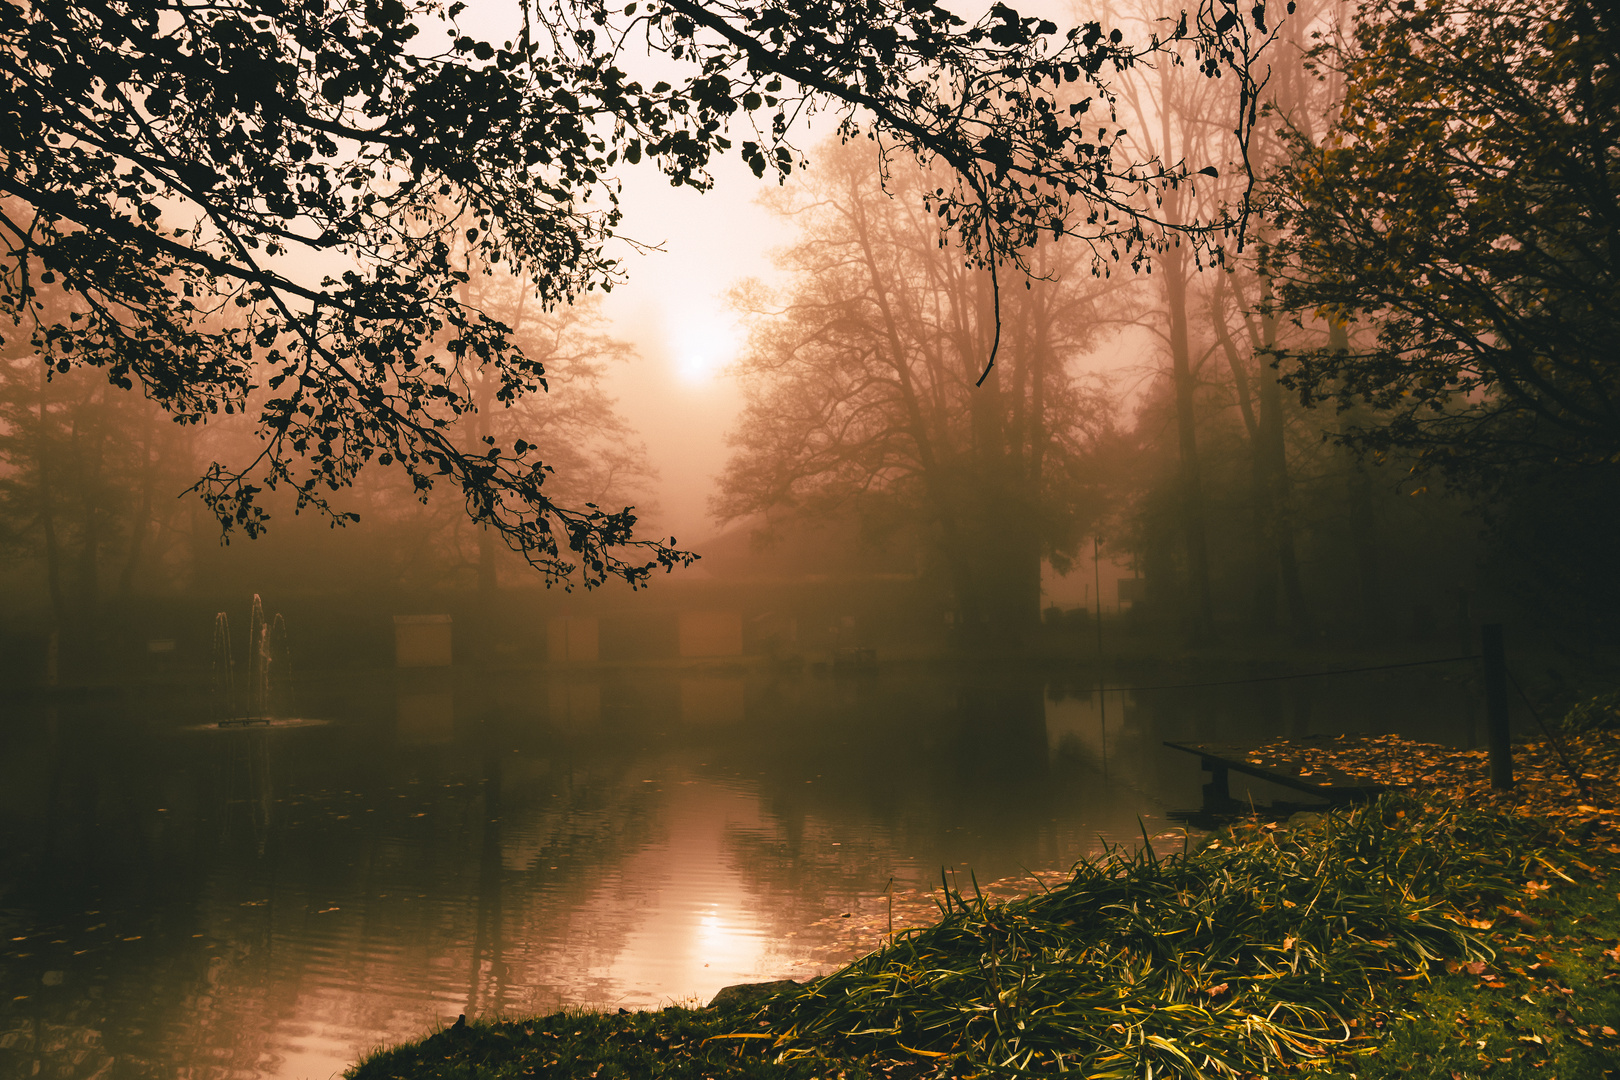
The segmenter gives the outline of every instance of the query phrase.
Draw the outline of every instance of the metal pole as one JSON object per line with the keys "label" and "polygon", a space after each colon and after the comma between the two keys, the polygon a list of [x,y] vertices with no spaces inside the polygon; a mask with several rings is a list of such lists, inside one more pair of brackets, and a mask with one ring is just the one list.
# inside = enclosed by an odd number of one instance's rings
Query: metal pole
{"label": "metal pole", "polygon": [[1493,788],[1503,790],[1513,788],[1513,769],[1508,716],[1507,677],[1502,624],[1492,623],[1481,626],[1481,653],[1486,711],[1489,771]]}

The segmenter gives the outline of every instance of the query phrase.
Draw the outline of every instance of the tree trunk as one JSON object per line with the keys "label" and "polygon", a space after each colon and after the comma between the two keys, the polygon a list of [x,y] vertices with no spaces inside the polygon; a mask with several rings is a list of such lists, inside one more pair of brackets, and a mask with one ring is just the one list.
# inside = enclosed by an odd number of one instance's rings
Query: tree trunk
{"label": "tree trunk", "polygon": [[[1040,540],[1035,518],[1037,512],[1036,491],[1027,453],[1033,419],[1023,404],[1030,371],[1008,340],[1013,331],[1004,327],[1003,354],[982,385],[970,391],[975,434],[973,444],[984,510],[979,521],[983,539],[981,573],[986,627],[1002,645],[1019,645],[1037,628],[1040,617]],[[987,297],[978,296],[980,344],[987,356],[994,316]]]}
{"label": "tree trunk", "polygon": [[[1273,510],[1271,485],[1261,431],[1261,422],[1255,412],[1249,375],[1227,326],[1223,299],[1225,276],[1217,278],[1215,301],[1211,307],[1212,324],[1217,340],[1228,360],[1240,413],[1249,441],[1252,540],[1253,602],[1252,625],[1256,631],[1265,634],[1275,630],[1277,625],[1278,581],[1276,552],[1272,537]],[[1235,306],[1240,318],[1247,318],[1242,311],[1241,298],[1236,298]]]}
{"label": "tree trunk", "polygon": [[[1173,238],[1162,260],[1168,315],[1179,452],[1179,498],[1186,553],[1188,581],[1184,610],[1192,640],[1205,642],[1213,637],[1214,621],[1206,527],[1196,428],[1196,386],[1191,368],[1187,294],[1187,262],[1185,249]],[[1172,225],[1181,223],[1183,191],[1173,185],[1164,195],[1164,219]],[[1170,108],[1160,109],[1161,151],[1166,161],[1173,160]],[[1163,75],[1167,102],[1170,72],[1166,70]]]}
{"label": "tree trunk", "polygon": [[956,606],[955,615],[958,625],[969,633],[981,632],[986,622],[981,595],[981,574],[976,572],[974,554],[956,508],[963,494],[959,489],[953,493],[945,462],[940,461],[909,365],[896,311],[891,303],[888,285],[879,267],[873,241],[858,193],[853,193],[851,218],[883,329],[882,336],[889,351],[887,362],[894,374],[906,420],[906,430],[916,450],[926,497],[934,522],[940,531],[940,549],[950,576]]}
{"label": "tree trunk", "polygon": [[477,588],[481,602],[487,605],[492,602],[498,590],[497,568],[495,563],[496,549],[490,528],[479,525],[477,535],[478,562],[477,567]]}
{"label": "tree trunk", "polygon": [[101,543],[101,514],[98,506],[100,451],[98,446],[85,446],[93,440],[81,436],[80,426],[76,418],[71,429],[72,456],[80,489],[80,505],[82,516],[82,533],[78,561],[78,594],[77,613],[79,629],[77,636],[84,661],[92,665],[99,657],[101,649],[100,628],[99,564]]}
{"label": "tree trunk", "polygon": [[1026,361],[1029,396],[1027,411],[1020,410],[1022,443],[1025,448],[1020,479],[1020,487],[1028,535],[1021,538],[1022,550],[1020,557],[1023,576],[1020,591],[1027,624],[1031,629],[1039,627],[1041,602],[1042,545],[1036,521],[1040,506],[1048,439],[1045,415],[1046,403],[1045,384],[1051,347],[1050,321],[1054,314],[1049,303],[1043,298],[1026,323],[1026,332],[1031,336]]}
{"label": "tree trunk", "polygon": [[[1372,475],[1366,463],[1359,455],[1352,455],[1347,483],[1349,530],[1355,561],[1355,577],[1360,629],[1364,637],[1371,638],[1382,630],[1384,622],[1384,599],[1382,593]],[[1347,327],[1342,321],[1335,319],[1329,323],[1328,348],[1335,351],[1347,351],[1349,347]]]}
{"label": "tree trunk", "polygon": [[1296,639],[1307,640],[1313,635],[1313,626],[1300,578],[1291,510],[1291,485],[1288,473],[1282,395],[1276,363],[1277,317],[1273,309],[1269,275],[1262,269],[1262,348],[1260,371],[1260,411],[1261,455],[1265,462],[1265,475],[1270,487],[1270,530],[1288,612],[1290,628]]}
{"label": "tree trunk", "polygon": [[[1187,303],[1186,260],[1184,250],[1173,244],[1166,253],[1163,264],[1169,323],[1180,461],[1179,494],[1187,563],[1188,583],[1185,611],[1191,636],[1196,641],[1206,641],[1213,637],[1214,621],[1200,463],[1196,431],[1195,394],[1196,386],[1191,369]],[[1166,198],[1166,212],[1171,221],[1178,220],[1179,197],[1173,190]]]}
{"label": "tree trunk", "polygon": [[51,603],[54,623],[53,632],[59,636],[68,623],[68,611],[62,578],[60,546],[56,529],[52,467],[52,454],[48,438],[49,412],[48,407],[49,367],[41,365],[36,448],[38,476],[39,510],[45,559],[47,588]]}
{"label": "tree trunk", "polygon": [[119,580],[117,598],[120,605],[129,599],[144,550],[148,534],[152,527],[152,512],[154,477],[154,460],[149,436],[147,441],[139,449],[141,457],[141,471],[140,500],[130,522],[130,541]]}

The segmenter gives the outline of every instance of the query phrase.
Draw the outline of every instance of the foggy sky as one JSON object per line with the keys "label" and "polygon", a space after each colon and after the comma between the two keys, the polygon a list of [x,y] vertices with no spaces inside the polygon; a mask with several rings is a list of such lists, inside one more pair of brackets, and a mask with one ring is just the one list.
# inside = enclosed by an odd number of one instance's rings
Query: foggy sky
{"label": "foggy sky", "polygon": [[613,334],[635,345],[637,358],[613,368],[607,382],[629,424],[640,433],[659,472],[657,506],[643,517],[651,533],[672,534],[684,544],[699,542],[714,532],[706,506],[726,457],[725,437],[741,406],[741,390],[724,372],[743,340],[725,295],[735,282],[748,277],[771,278],[770,251],[791,239],[792,229],[754,201],[774,182],[757,180],[739,159],[729,158],[715,163],[716,188],[706,193],[674,188],[653,168],[630,169],[623,172],[625,218],[620,232],[642,243],[661,244],[664,252],[625,254],[629,281],[604,298],[604,313],[613,321]]}

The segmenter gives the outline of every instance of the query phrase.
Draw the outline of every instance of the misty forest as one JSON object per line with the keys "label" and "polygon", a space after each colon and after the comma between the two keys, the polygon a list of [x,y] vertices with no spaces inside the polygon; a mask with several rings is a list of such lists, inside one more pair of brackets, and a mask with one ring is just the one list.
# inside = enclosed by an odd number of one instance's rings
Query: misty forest
{"label": "misty forest", "polygon": [[0,1079],[553,1077],[557,1080],[943,1080],[947,1078],[1620,1077],[1620,281],[1620,20],[1591,0],[1266,0],[1001,2],[730,0],[0,0],[0,887]]}

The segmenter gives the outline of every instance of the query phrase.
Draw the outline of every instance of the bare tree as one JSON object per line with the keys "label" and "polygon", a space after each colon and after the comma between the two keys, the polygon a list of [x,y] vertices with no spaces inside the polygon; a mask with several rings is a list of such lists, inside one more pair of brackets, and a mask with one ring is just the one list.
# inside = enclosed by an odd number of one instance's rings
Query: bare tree
{"label": "bare tree", "polygon": [[791,281],[780,304],[756,289],[743,296],[754,315],[753,341],[739,367],[748,400],[714,510],[725,519],[786,509],[827,509],[876,499],[902,508],[923,526],[948,575],[963,625],[988,630],[1022,630],[1038,618],[1042,558],[1063,565],[1101,508],[1101,492],[1087,468],[1088,457],[1111,435],[1111,403],[1102,383],[1076,374],[1072,361],[1098,339],[1102,298],[1117,287],[1091,275],[1088,251],[1073,265],[1074,252],[1061,243],[1042,245],[1031,256],[1037,279],[1003,299],[1001,358],[984,381],[982,359],[996,328],[991,277],[939,243],[935,226],[919,211],[915,191],[935,184],[932,174],[897,168],[881,183],[878,156],[861,143],[823,152],[821,167],[776,199],[777,209],[800,223],[800,239],[781,258]]}

